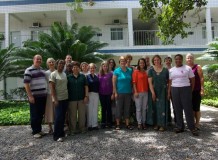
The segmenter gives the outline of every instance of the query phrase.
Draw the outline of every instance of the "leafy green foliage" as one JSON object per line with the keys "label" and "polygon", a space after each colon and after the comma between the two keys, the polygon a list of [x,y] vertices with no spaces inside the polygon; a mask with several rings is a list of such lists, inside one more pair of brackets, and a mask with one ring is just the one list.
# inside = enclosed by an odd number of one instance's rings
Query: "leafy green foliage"
{"label": "leafy green foliage", "polygon": [[[30,116],[29,105],[27,102],[15,101],[0,101],[0,125],[23,125],[30,124]],[[98,121],[100,124],[101,120],[101,106],[99,103],[98,110]]]}
{"label": "leafy green foliage", "polygon": [[188,34],[185,30],[185,29],[191,27],[190,23],[185,23],[184,21],[184,17],[186,17],[187,13],[192,10],[196,7],[199,8],[206,5],[207,4],[207,0],[159,0],[140,0],[140,4],[142,7],[139,13],[139,18],[144,21],[148,21],[152,19],[156,19],[158,27],[159,27],[159,31],[156,35],[162,40],[164,44],[172,44],[174,40],[175,36],[180,35],[182,39],[188,36]]}
{"label": "leafy green foliage", "polygon": [[82,13],[83,11],[83,9],[82,4],[83,0],[73,0],[73,2],[71,2],[67,3],[68,6],[72,8],[72,9],[78,13]]}
{"label": "leafy green foliage", "polygon": [[217,81],[212,81],[206,77],[205,79],[204,86],[205,93],[205,97],[209,97],[209,98],[213,97],[217,97],[218,93],[218,86]]}
{"label": "leafy green foliage", "polygon": [[28,124],[30,123],[30,119],[29,106],[27,102],[23,102],[7,101],[0,101],[0,125],[21,125]]}
{"label": "leafy green foliage", "polygon": [[208,46],[209,46],[207,50],[205,52],[210,54],[210,56],[214,58],[214,59],[218,61],[218,39],[216,39],[216,40],[209,43]]}
{"label": "leafy green foliage", "polygon": [[205,94],[202,100],[202,103],[207,105],[212,106],[218,107],[218,96],[217,98],[218,92],[218,85],[217,80],[212,79],[211,76],[207,75],[208,76],[205,76],[204,88],[204,92]]}
{"label": "leafy green foliage", "polygon": [[202,103],[209,106],[213,106],[218,108],[218,98],[216,97],[212,98],[204,98],[202,99]]}
{"label": "leafy green foliage", "polygon": [[5,78],[10,77],[21,77],[19,76],[23,75],[23,71],[26,66],[24,65],[26,64],[21,62],[26,62],[27,59],[32,62],[32,56],[31,59],[30,58],[29,60],[27,55],[23,56],[22,54],[18,54],[18,50],[20,50],[12,44],[8,47],[0,50],[0,81]]}
{"label": "leafy green foliage", "polygon": [[33,41],[27,40],[29,41],[24,42],[24,48],[20,50],[24,52],[20,53],[21,54],[25,54],[28,52],[36,54],[37,53],[41,53],[44,61],[49,57],[52,57],[57,60],[58,59],[65,59],[66,55],[71,55],[73,60],[76,61],[83,62],[81,61],[92,62],[96,62],[103,61],[103,59],[97,54],[95,54],[96,51],[108,45],[106,43],[102,43],[98,41],[93,41],[93,37],[97,34],[96,30],[95,32],[92,26],[84,26],[80,28],[79,29],[78,24],[73,24],[71,27],[66,25],[62,25],[59,23],[54,23],[51,27],[51,34],[44,33],[40,33],[39,37],[39,41]]}

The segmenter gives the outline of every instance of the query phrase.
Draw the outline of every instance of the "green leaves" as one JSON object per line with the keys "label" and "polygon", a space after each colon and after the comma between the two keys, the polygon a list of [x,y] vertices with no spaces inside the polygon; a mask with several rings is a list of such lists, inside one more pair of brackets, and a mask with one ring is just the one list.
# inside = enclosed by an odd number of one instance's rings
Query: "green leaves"
{"label": "green leaves", "polygon": [[188,36],[188,33],[184,30],[192,26],[188,23],[184,22],[184,18],[187,14],[189,11],[194,9],[194,7],[198,7],[199,8],[206,5],[208,1],[204,0],[140,0],[140,4],[142,7],[139,13],[139,19],[143,20],[144,21],[148,21],[152,19],[156,19],[158,27],[159,27],[159,31],[156,35],[162,40],[163,44],[171,44],[174,42],[174,38],[178,35],[180,35],[182,39]]}
{"label": "green leaves", "polygon": [[90,58],[91,54],[95,52],[103,47],[107,46],[107,44],[92,40],[93,38],[97,33],[93,28],[92,26],[84,26],[80,28],[79,29],[78,24],[73,24],[72,26],[64,25],[60,25],[62,24],[56,22],[52,25],[50,30],[51,34],[44,33],[40,33],[39,36],[39,41],[26,41],[24,44],[24,48],[20,50],[25,50],[30,52],[43,54],[42,55],[44,63],[48,57],[52,57],[57,60],[58,59],[65,59],[66,55],[71,55],[73,60],[81,62],[82,61],[92,62],[96,62],[100,60],[97,56]]}
{"label": "green leaves", "polygon": [[20,125],[29,124],[30,120],[29,121],[30,117],[29,107],[27,102],[22,102],[4,101],[0,101],[0,125]]}

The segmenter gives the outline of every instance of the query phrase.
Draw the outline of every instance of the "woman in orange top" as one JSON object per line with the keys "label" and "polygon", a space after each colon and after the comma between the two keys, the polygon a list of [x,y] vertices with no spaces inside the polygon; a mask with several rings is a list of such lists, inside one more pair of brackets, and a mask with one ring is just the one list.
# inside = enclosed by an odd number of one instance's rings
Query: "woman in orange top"
{"label": "woman in orange top", "polygon": [[148,76],[146,71],[147,69],[146,62],[144,58],[140,58],[138,61],[137,69],[135,70],[134,70],[132,78],[133,80],[134,96],[136,107],[136,114],[138,125],[138,129],[146,129],[146,123],[145,125],[146,117],[146,112],[148,97]]}

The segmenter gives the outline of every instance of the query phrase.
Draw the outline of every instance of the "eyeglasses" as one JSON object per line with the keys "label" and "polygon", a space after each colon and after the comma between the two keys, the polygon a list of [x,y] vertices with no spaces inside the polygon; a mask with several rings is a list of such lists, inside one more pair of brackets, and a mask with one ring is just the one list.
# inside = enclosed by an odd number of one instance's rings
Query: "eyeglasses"
{"label": "eyeglasses", "polygon": [[115,63],[112,61],[110,62],[108,63]]}
{"label": "eyeglasses", "polygon": [[55,63],[53,61],[49,61],[51,62],[47,62],[50,63]]}

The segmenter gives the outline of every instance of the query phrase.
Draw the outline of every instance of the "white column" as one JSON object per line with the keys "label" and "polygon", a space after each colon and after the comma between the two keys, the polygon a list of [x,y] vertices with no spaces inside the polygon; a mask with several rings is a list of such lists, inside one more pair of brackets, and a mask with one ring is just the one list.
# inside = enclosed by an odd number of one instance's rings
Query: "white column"
{"label": "white column", "polygon": [[212,41],[212,31],[211,26],[212,28],[211,21],[211,11],[209,7],[207,7],[206,10],[206,29],[207,33],[206,31],[207,35],[207,41],[210,42]]}
{"label": "white column", "polygon": [[9,13],[5,13],[5,48],[9,46],[10,44],[10,14]]}
{"label": "white column", "polygon": [[133,25],[132,12],[132,8],[128,8],[128,32],[129,46],[133,46]]}
{"label": "white column", "polygon": [[67,10],[66,13],[66,20],[68,25],[71,26],[72,26],[71,14],[71,10]]}

